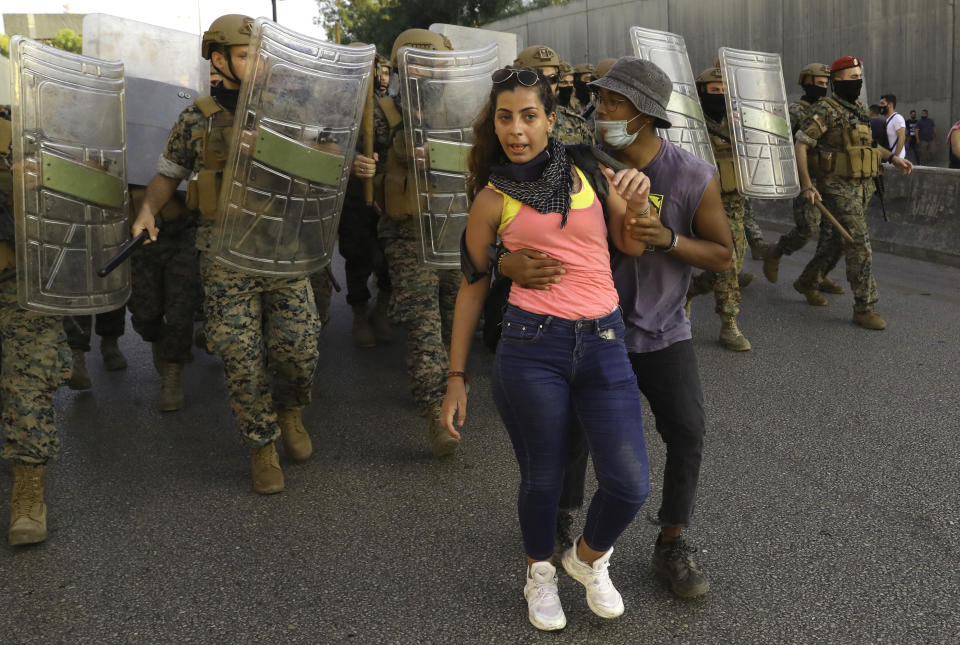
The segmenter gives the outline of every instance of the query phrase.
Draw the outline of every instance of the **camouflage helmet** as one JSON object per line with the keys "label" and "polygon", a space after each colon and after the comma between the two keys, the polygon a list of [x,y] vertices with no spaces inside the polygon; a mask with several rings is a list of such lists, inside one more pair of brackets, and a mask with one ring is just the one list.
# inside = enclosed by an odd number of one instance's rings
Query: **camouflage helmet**
{"label": "camouflage helmet", "polygon": [[799,85],[804,85],[807,78],[822,77],[830,77],[831,73],[829,68],[826,64],[820,63],[811,63],[801,70],[798,82]]}
{"label": "camouflage helmet", "polygon": [[595,74],[595,78],[600,78],[604,76],[609,70],[612,65],[618,60],[614,58],[608,58],[599,62],[596,67]]}
{"label": "camouflage helmet", "polygon": [[558,68],[558,72],[561,78],[565,76],[573,74],[573,67],[568,63],[562,60]]}
{"label": "camouflage helmet", "polygon": [[513,64],[516,67],[528,67],[532,68],[555,67],[560,68],[561,62],[559,57],[553,49],[544,45],[533,45],[521,51],[518,55]]}
{"label": "camouflage helmet", "polygon": [[595,69],[593,65],[589,63],[584,63],[574,67],[573,71],[575,75],[579,75],[588,73],[592,75],[595,73]]}
{"label": "camouflage helmet", "polygon": [[219,17],[212,22],[209,28],[202,36],[201,49],[202,57],[209,60],[214,46],[220,46],[245,45],[250,43],[254,19],[248,16],[240,14],[228,14]]}
{"label": "camouflage helmet", "polygon": [[415,28],[406,30],[399,34],[394,42],[390,58],[390,65],[395,68],[399,65],[397,55],[400,48],[406,46],[421,49],[440,51],[448,51],[454,49],[449,39],[445,36],[426,29]]}
{"label": "camouflage helmet", "polygon": [[714,66],[706,69],[697,76],[695,80],[698,92],[702,92],[707,84],[713,82],[722,82],[723,79],[721,70],[719,66]]}

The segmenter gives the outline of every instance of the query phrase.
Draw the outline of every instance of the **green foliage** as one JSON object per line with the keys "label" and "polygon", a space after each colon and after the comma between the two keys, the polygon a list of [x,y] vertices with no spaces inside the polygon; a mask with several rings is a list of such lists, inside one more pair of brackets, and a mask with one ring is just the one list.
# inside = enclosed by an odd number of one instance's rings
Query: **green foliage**
{"label": "green foliage", "polygon": [[0,34],[0,53],[5,57],[9,57],[9,43],[10,37],[6,34]]}
{"label": "green foliage", "polygon": [[82,36],[77,34],[72,29],[59,29],[50,43],[52,46],[66,51],[77,53],[82,53]]}
{"label": "green foliage", "polygon": [[[445,23],[475,27],[525,10],[520,0],[316,0],[329,36],[333,40],[337,21],[341,26],[341,42],[361,41],[375,44],[380,52],[388,54],[397,35],[408,28],[427,28],[434,23]],[[535,0],[536,7],[561,3],[565,0]]]}

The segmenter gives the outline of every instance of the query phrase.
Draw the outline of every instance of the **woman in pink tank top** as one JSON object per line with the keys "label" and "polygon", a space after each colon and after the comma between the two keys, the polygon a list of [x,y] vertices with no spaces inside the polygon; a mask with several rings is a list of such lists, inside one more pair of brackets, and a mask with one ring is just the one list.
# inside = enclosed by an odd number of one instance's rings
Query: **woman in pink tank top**
{"label": "woman in pink tank top", "polygon": [[[648,208],[649,180],[633,168],[616,173],[605,168],[610,193],[603,207],[582,172],[573,165],[564,147],[549,136],[555,123],[555,97],[544,76],[529,68],[505,68],[494,73],[490,101],[475,122],[468,191],[474,199],[466,229],[466,250],[474,266],[488,266],[487,248],[500,235],[508,248],[537,248],[565,258],[563,288],[512,294],[504,318],[491,381],[496,404],[515,450],[521,477],[518,512],[527,560],[525,594],[530,622],[542,630],[562,629],[566,623],[556,586],[556,571],[552,563],[557,506],[561,491],[569,428],[574,415],[588,437],[599,486],[589,509],[581,538],[561,557],[565,570],[585,586],[588,607],[599,616],[611,618],[623,613],[622,598],[610,580],[607,568],[615,540],[633,519],[649,493],[649,469],[642,428],[640,396],[624,344],[624,327],[612,278],[608,242],[626,254],[641,255],[646,245],[631,239],[627,229],[628,215],[644,215]],[[488,288],[488,280],[462,281],[456,304],[447,391],[441,414],[445,429],[457,439],[466,417],[465,369],[469,348]]]}

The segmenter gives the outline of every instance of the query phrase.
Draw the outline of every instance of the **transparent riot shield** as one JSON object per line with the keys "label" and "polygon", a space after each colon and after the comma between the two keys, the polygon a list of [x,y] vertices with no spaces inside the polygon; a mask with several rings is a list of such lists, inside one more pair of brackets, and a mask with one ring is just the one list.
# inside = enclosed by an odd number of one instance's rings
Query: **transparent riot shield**
{"label": "transparent riot shield", "polygon": [[22,37],[13,37],[10,50],[14,81],[13,124],[14,204],[16,232],[18,297],[21,307],[50,314],[89,314],[109,311],[124,305],[131,290],[128,264],[101,279],[95,272],[129,239],[125,153],[124,70],[122,63],[104,61],[62,51]]}
{"label": "transparent riot shield", "polygon": [[487,101],[492,84],[491,75],[498,66],[498,45],[492,43],[484,48],[470,51],[432,51],[409,48],[400,49],[399,59],[405,129],[408,150],[411,155],[410,166],[418,197],[419,214],[420,260],[427,265],[443,268],[460,268],[460,237],[465,228],[469,209],[466,191],[467,160],[473,139],[472,123]]}
{"label": "transparent riot shield", "polygon": [[739,191],[747,197],[779,199],[795,197],[800,191],[798,172],[789,119],[788,103],[782,74],[781,57],[777,54],[738,50],[722,47],[719,51],[720,63],[726,90],[726,97],[737,180]]}
{"label": "transparent riot shield", "polygon": [[673,33],[633,26],[630,31],[634,54],[639,58],[653,62],[665,72],[673,83],[673,92],[666,108],[672,127],[668,129],[659,129],[659,134],[673,143],[712,165],[715,161],[708,131],[699,101],[695,80],[683,37]]}
{"label": "transparent riot shield", "polygon": [[375,54],[375,46],[349,47],[305,37],[262,17],[254,23],[247,66],[247,80],[242,84],[233,126],[233,137],[221,184],[213,256],[220,263],[251,274],[271,276],[306,275],[320,270],[331,261],[348,176],[350,171]]}
{"label": "transparent riot shield", "polygon": [[189,88],[126,75],[126,99],[127,168],[129,184],[146,186],[156,173],[158,159],[163,152],[172,124],[176,122],[180,113],[192,103],[198,94]]}

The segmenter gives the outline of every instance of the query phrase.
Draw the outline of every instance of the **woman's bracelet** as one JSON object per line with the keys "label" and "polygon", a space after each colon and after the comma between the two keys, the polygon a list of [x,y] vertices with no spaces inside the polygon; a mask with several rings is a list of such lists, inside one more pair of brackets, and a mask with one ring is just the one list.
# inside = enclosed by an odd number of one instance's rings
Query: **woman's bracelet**
{"label": "woman's bracelet", "polygon": [[508,256],[512,252],[508,251],[498,256],[497,263],[497,274],[503,276],[502,269],[502,263],[504,258]]}
{"label": "woman's bracelet", "polygon": [[452,370],[447,372],[447,376],[448,380],[452,378],[462,378],[464,381],[464,383],[468,383],[469,379],[464,371],[458,371]]}

